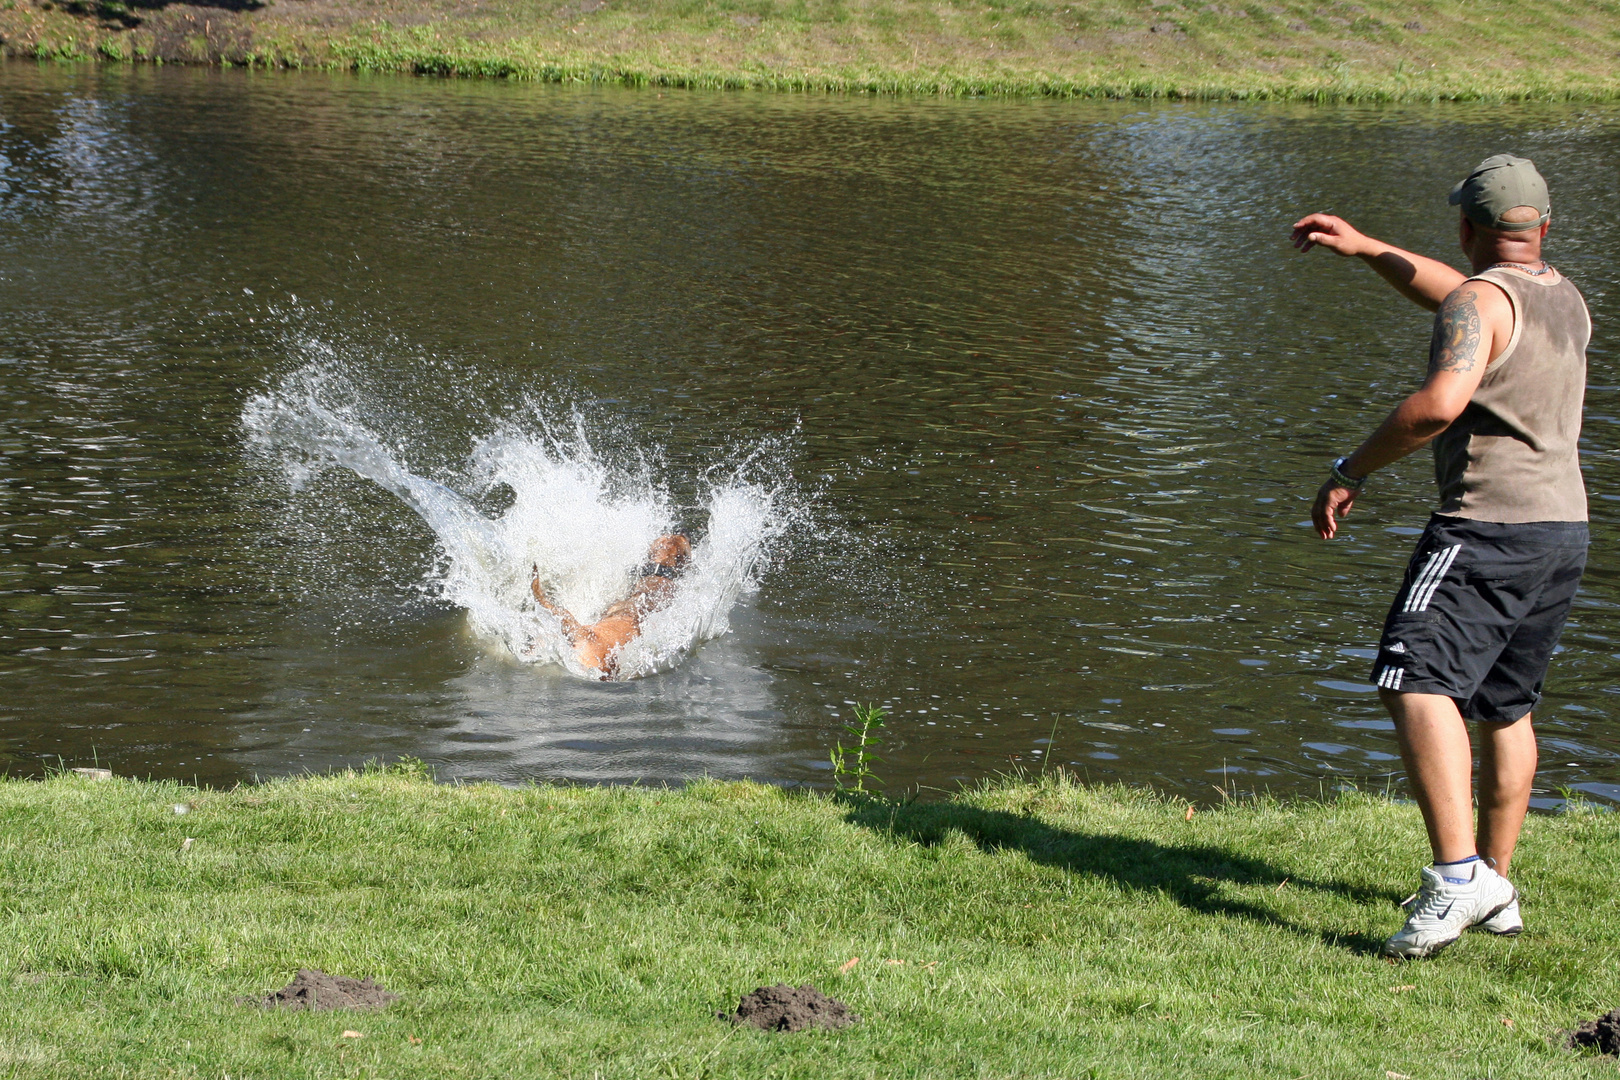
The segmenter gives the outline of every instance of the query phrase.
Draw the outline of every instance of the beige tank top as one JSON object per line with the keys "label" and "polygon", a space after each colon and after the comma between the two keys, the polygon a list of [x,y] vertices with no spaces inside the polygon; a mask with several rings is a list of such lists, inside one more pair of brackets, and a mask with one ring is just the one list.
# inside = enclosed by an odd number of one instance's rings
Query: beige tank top
{"label": "beige tank top", "polygon": [[1501,286],[1513,303],[1515,331],[1506,349],[1490,364],[1465,411],[1433,442],[1441,515],[1503,523],[1587,520],[1587,502],[1578,456],[1586,373],[1586,351],[1592,324],[1579,290],[1561,275],[1550,283],[1511,270],[1492,269],[1471,278]]}

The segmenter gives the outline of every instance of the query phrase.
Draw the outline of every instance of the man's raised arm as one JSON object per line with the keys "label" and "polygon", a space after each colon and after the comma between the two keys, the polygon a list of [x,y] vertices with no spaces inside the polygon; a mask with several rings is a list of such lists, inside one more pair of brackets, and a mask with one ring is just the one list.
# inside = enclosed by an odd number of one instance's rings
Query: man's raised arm
{"label": "man's raised arm", "polygon": [[1303,253],[1319,245],[1342,256],[1358,256],[1402,294],[1427,310],[1436,311],[1448,295],[1466,280],[1465,275],[1444,263],[1405,251],[1361,233],[1342,218],[1322,213],[1314,213],[1294,223],[1292,237],[1293,245]]}

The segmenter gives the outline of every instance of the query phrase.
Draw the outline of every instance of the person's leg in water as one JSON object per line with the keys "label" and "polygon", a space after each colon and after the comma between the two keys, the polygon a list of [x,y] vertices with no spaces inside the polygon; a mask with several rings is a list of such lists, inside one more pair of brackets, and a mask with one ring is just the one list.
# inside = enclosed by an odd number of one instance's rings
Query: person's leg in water
{"label": "person's leg in water", "polygon": [[531,591],[536,601],[541,607],[559,618],[564,633],[571,643],[586,629],[571,612],[550,602],[546,596],[540,583],[538,563],[531,565]]}
{"label": "person's leg in water", "polygon": [[612,675],[611,653],[623,642],[616,640],[619,620],[604,619],[588,626],[579,622],[570,611],[552,603],[545,594],[539,580],[538,566],[532,566],[531,591],[540,606],[559,618],[562,630],[582,666],[602,672],[605,679]]}
{"label": "person's leg in water", "polygon": [[577,660],[586,668],[601,672],[604,679],[615,674],[617,651],[640,635],[642,618],[665,605],[674,597],[674,579],[691,559],[691,541],[682,533],[660,536],[649,548],[647,564],[641,568],[640,579],[629,596],[609,606],[599,620],[589,625],[581,624],[572,613],[550,602],[540,585],[538,565],[532,567],[531,590],[538,604],[561,619],[563,633],[575,648]]}

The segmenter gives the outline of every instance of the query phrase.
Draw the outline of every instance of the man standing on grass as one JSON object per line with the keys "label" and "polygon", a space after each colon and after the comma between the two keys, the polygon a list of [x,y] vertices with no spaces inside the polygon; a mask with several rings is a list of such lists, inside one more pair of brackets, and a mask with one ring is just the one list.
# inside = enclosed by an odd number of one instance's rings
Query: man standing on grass
{"label": "man standing on grass", "polygon": [[[1385,624],[1371,678],[1394,721],[1409,784],[1423,814],[1434,856],[1404,925],[1384,946],[1385,955],[1404,958],[1432,957],[1473,925],[1503,936],[1522,931],[1517,892],[1506,877],[1527,808],[1538,756],[1531,715],[1585,564],[1588,540],[1586,497],[1577,455],[1591,322],[1579,291],[1540,257],[1551,211],[1545,182],[1530,160],[1504,154],[1488,158],[1452,190],[1450,203],[1461,207],[1460,240],[1475,276],[1364,236],[1340,218],[1312,213],[1293,226],[1293,242],[1301,252],[1317,246],[1365,261],[1400,293],[1437,313],[1426,379],[1353,454],[1336,460],[1315,501],[1311,518],[1321,538],[1332,539],[1369,475],[1432,441],[1441,504],[1428,523]],[[1467,720],[1478,723],[1478,827],[1470,796],[1472,762]]]}

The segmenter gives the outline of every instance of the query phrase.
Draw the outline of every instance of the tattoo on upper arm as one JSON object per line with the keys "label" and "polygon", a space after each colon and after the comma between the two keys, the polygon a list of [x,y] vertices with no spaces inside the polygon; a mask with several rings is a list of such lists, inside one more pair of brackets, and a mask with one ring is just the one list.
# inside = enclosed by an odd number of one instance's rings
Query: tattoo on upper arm
{"label": "tattoo on upper arm", "polygon": [[1480,318],[1476,304],[1478,292],[1470,288],[1455,293],[1444,302],[1437,316],[1432,342],[1429,369],[1431,373],[1444,371],[1461,373],[1473,370],[1479,350],[1481,338]]}

